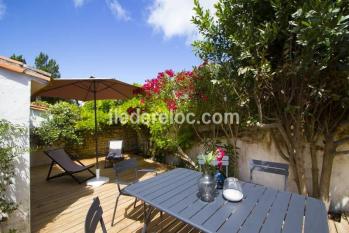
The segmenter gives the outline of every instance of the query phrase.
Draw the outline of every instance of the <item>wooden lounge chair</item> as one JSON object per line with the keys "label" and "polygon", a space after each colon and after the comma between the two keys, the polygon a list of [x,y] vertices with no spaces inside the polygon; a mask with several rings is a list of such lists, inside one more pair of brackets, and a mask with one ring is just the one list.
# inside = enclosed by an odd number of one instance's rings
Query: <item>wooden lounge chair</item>
{"label": "wooden lounge chair", "polygon": [[[94,165],[86,166],[78,160],[77,161],[76,159],[77,163],[73,161],[68,153],[63,149],[53,149],[55,150],[51,150],[45,151],[45,154],[52,160],[46,180],[48,181],[49,180],[67,175],[71,176],[74,180],[80,184],[96,176],[94,172],[90,169],[95,166]],[[87,171],[91,173],[93,175],[83,180],[79,180],[78,178],[73,175],[77,173],[84,172],[82,171]],[[64,171],[64,172],[51,176],[51,172],[53,167],[55,164],[59,165]]]}

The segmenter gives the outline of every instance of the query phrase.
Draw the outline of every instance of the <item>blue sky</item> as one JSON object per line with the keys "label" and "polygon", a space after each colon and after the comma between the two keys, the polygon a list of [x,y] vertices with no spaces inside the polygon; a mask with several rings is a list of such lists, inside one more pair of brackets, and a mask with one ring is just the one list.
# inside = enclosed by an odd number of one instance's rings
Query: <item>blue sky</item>
{"label": "blue sky", "polygon": [[[198,37],[195,28],[189,21],[192,14],[192,2],[188,0],[55,0],[34,0],[30,1],[18,0],[0,0],[0,55],[10,56],[14,53],[24,55],[28,64],[34,64],[34,57],[42,51],[46,53],[52,58],[56,59],[60,66],[61,75],[65,78],[74,77],[87,77],[91,75],[102,77],[113,77],[129,83],[143,83],[145,79],[153,78],[160,71],[171,68],[177,71],[190,68],[201,63],[199,59],[195,57],[189,42]],[[204,4],[213,0],[205,0]]]}

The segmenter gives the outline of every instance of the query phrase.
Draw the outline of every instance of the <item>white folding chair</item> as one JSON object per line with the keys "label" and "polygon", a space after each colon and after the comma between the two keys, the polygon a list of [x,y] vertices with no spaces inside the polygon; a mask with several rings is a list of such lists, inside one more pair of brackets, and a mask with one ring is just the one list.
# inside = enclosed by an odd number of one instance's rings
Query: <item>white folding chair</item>
{"label": "white folding chair", "polygon": [[122,153],[122,149],[123,141],[121,140],[111,140],[110,142],[109,140],[108,153],[106,156],[105,163],[105,168],[110,167],[112,166],[107,166],[107,162],[119,161],[124,159],[124,157]]}

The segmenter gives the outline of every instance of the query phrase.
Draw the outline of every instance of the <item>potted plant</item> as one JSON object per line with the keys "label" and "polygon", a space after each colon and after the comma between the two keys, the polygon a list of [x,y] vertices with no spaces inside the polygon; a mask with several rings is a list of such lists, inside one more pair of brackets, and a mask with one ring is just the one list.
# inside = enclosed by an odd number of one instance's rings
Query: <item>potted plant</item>
{"label": "potted plant", "polygon": [[[214,175],[217,170],[217,166],[220,170],[222,166],[222,160],[224,156],[225,152],[222,148],[217,148],[217,149],[209,151],[205,154],[201,155],[201,159],[203,160],[202,168],[203,172],[202,176],[199,180],[199,195],[201,200],[206,202],[210,202],[214,200],[216,185],[216,180],[214,176]],[[217,163],[215,162],[213,161],[217,161]]]}

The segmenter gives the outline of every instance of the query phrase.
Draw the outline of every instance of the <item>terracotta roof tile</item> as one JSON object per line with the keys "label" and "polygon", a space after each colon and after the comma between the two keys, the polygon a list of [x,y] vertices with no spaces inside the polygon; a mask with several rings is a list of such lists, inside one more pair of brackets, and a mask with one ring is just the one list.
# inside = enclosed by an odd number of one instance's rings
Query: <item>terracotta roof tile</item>
{"label": "terracotta roof tile", "polygon": [[2,68],[13,72],[20,73],[33,77],[41,79],[46,81],[50,81],[51,79],[51,74],[44,71],[35,69],[30,67],[23,63],[6,57],[0,56],[0,68]]}

